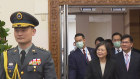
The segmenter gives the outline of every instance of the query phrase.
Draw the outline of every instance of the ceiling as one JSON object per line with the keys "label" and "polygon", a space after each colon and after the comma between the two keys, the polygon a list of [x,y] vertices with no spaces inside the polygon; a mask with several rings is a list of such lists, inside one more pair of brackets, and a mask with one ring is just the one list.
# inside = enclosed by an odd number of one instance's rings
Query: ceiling
{"label": "ceiling", "polygon": [[122,14],[126,13],[131,9],[140,9],[140,6],[69,6],[68,11],[69,14],[108,14],[112,13],[110,14],[115,13],[113,14],[120,13],[124,13]]}
{"label": "ceiling", "polygon": [[68,9],[68,13],[69,13],[68,17],[68,21],[71,22],[76,22],[76,15],[79,14],[88,14],[89,16],[89,22],[109,22],[111,17],[110,13],[111,14],[123,14],[123,15],[127,13],[129,10],[136,9],[140,9],[140,6],[69,6]]}

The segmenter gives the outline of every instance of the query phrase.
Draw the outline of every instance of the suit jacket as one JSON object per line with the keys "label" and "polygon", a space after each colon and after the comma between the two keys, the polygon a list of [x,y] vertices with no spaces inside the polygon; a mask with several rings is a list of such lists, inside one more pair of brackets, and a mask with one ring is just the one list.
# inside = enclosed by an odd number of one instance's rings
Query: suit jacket
{"label": "suit jacket", "polygon": [[[114,47],[111,49],[111,58],[115,58],[116,54],[116,51]],[[119,53],[122,52],[121,50]]]}
{"label": "suit jacket", "polygon": [[[77,48],[74,52],[70,53],[69,57],[68,58],[68,66],[69,70],[68,75],[69,79],[84,79],[85,75],[86,67],[88,66],[88,62],[87,62],[86,58],[79,48]],[[87,47],[92,59],[95,58],[94,51],[94,49],[92,48]]]}
{"label": "suit jacket", "polygon": [[[56,79],[56,74],[53,60],[51,56],[50,52],[47,51],[43,49],[41,49],[33,45],[32,45],[31,49],[30,49],[25,58],[24,61],[23,65],[21,64],[19,50],[18,52],[18,47],[10,49],[10,51],[9,49],[7,53],[8,55],[8,72],[10,77],[12,77],[15,65],[16,65],[17,62],[18,66],[18,69],[21,76],[21,79]],[[6,76],[4,68],[4,64],[3,64],[4,62],[3,55],[1,55],[1,61],[2,59],[0,66],[0,79],[6,79]],[[32,63],[31,65],[31,61],[34,59],[38,59],[40,60],[40,64],[36,65],[38,64],[34,64]]]}
{"label": "suit jacket", "polygon": [[116,79],[115,76],[115,61],[111,59],[108,59],[106,63],[105,70],[104,71],[104,75],[102,76],[101,66],[100,65],[100,61],[98,60],[92,60],[89,64],[87,69],[87,73],[86,74],[85,79]]}
{"label": "suit jacket", "polygon": [[127,71],[124,58],[123,53],[123,52],[118,53],[116,56],[116,73],[117,79],[140,79],[140,54],[136,52],[132,51],[131,52],[131,57],[129,65],[129,70]]}
{"label": "suit jacket", "polygon": [[140,50],[133,48],[132,47],[132,51],[140,53]]}
{"label": "suit jacket", "polygon": [[115,54],[115,49],[114,46],[111,50],[111,57],[113,57],[117,54]]}

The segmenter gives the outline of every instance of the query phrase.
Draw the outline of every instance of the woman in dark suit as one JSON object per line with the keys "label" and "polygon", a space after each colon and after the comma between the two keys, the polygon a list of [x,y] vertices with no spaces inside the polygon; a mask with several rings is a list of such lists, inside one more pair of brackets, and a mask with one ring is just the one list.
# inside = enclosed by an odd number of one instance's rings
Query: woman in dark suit
{"label": "woman in dark suit", "polygon": [[86,76],[85,79],[116,79],[115,76],[115,61],[114,60],[110,58],[110,49],[108,44],[106,44],[108,43],[104,41],[104,42],[99,43],[96,48],[95,50],[97,58],[97,59],[92,60],[89,64],[87,70]]}

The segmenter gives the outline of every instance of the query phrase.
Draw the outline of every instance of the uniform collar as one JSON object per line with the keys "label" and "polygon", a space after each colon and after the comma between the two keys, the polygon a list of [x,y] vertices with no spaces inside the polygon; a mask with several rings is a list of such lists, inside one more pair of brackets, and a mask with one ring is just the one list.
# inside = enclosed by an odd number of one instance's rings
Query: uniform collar
{"label": "uniform collar", "polygon": [[[32,44],[27,48],[25,49],[26,55],[28,53],[33,44]],[[19,48],[21,47],[19,46],[18,45],[19,55],[20,53],[23,49]]]}

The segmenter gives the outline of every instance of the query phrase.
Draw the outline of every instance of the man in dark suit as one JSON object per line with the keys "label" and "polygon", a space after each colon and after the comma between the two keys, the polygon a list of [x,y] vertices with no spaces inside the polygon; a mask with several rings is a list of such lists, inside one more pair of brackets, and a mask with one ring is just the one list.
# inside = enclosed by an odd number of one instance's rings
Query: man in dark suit
{"label": "man in dark suit", "polygon": [[71,53],[70,54],[68,58],[68,68],[69,68],[68,72],[69,70],[68,75],[69,79],[84,79],[87,65],[88,65],[88,62],[92,60],[94,57],[95,59],[94,50],[93,48],[86,47],[85,42],[85,36],[81,33],[77,33],[75,36],[75,41],[77,49]]}
{"label": "man in dark suit", "polygon": [[18,46],[16,47],[3,52],[1,56],[0,71],[0,79],[57,79],[53,60],[50,52],[35,46],[32,42],[32,36],[34,36],[36,32],[35,26],[38,26],[39,23],[37,19],[28,13],[19,11],[12,14],[10,19],[13,24],[14,31],[14,35],[16,40],[18,44]]}
{"label": "man in dark suit", "polygon": [[112,34],[112,38],[113,48],[111,50],[111,56],[113,57],[118,53],[122,51],[122,49],[120,45],[121,45],[121,41],[122,35],[120,33],[116,32]]}
{"label": "man in dark suit", "polygon": [[116,77],[119,79],[140,79],[140,54],[134,51],[131,50],[133,49],[131,49],[133,45],[133,38],[129,35],[124,35],[121,40],[121,46],[123,50],[123,51],[117,54],[116,57]]}
{"label": "man in dark suit", "polygon": [[140,50],[133,47],[132,46],[132,51],[134,51],[140,53]]}

